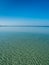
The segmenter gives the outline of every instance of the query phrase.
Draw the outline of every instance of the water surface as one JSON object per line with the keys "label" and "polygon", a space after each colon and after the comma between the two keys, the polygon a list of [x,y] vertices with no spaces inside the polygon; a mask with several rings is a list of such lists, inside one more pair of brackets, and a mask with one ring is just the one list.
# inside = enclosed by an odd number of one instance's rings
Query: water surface
{"label": "water surface", "polygon": [[20,27],[22,28],[19,27],[15,28],[14,26],[13,28],[7,27],[8,28],[3,27],[1,28],[0,29],[0,64],[3,65],[49,65],[49,28],[42,28],[41,27],[39,28],[32,27],[34,28],[31,27],[29,28],[27,27],[22,27],[24,28]]}

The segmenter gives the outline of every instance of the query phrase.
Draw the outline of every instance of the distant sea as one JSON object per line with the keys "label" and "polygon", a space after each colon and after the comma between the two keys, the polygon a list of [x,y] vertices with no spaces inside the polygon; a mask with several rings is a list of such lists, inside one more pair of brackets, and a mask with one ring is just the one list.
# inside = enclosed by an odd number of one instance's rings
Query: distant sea
{"label": "distant sea", "polygon": [[49,27],[0,27],[0,32],[26,32],[39,33],[49,33]]}

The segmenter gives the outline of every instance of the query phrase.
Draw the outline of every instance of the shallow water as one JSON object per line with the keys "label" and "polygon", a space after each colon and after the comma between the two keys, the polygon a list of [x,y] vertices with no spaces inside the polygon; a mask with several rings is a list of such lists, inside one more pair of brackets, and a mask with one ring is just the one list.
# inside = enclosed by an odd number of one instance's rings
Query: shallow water
{"label": "shallow water", "polygon": [[[35,32],[36,31],[32,32],[29,32],[27,31],[28,32],[24,31],[26,32],[22,31],[24,32],[20,31],[21,32],[15,31],[9,31],[5,30],[7,31],[4,30],[4,32],[0,30],[0,65],[49,65],[49,33],[40,33],[36,33],[39,31]],[[45,30],[47,32],[49,31],[47,29],[47,31]],[[44,30],[42,31],[44,32]]]}

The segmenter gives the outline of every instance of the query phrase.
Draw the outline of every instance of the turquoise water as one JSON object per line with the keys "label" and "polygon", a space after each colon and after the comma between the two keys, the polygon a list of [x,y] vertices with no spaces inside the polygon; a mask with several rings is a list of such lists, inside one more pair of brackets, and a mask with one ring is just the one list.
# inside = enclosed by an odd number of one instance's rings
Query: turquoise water
{"label": "turquoise water", "polygon": [[[20,28],[19,27],[17,31],[17,28],[14,29],[13,27],[13,30],[10,30],[10,27],[9,29],[7,28],[2,28],[2,31],[0,27],[0,65],[49,65],[49,31],[48,33],[49,29],[48,31],[49,28],[28,28],[30,29],[26,28],[23,28],[23,30]],[[41,32],[39,31],[42,30]],[[26,31],[23,31],[24,30]]]}

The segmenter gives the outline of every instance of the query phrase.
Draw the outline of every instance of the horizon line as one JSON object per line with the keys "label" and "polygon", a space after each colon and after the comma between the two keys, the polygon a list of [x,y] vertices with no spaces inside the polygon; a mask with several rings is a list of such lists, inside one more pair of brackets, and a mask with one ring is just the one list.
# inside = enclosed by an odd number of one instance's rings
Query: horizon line
{"label": "horizon line", "polygon": [[0,27],[49,27],[49,24],[48,26],[46,25],[0,25]]}

